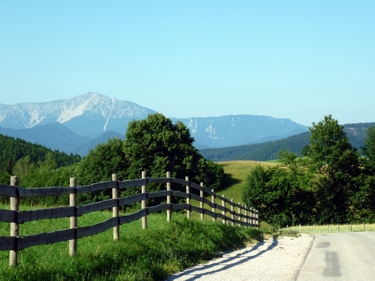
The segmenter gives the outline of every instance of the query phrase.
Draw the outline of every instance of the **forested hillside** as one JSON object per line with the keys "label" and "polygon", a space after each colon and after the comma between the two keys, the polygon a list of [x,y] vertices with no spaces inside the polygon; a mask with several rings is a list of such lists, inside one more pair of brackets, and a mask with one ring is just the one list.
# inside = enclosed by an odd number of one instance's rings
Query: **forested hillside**
{"label": "forested hillside", "polygon": [[67,166],[72,164],[81,160],[81,156],[72,154],[70,155],[54,150],[49,149],[41,145],[35,144],[16,138],[5,136],[0,134],[0,172],[2,173],[6,172],[11,175],[13,168],[17,161],[24,157],[28,156],[30,163],[38,164],[39,162],[44,161],[48,153],[52,156],[55,162],[57,167]]}
{"label": "forested hillside", "polygon": [[[309,144],[310,132],[306,132],[279,140],[247,145],[213,149],[203,149],[199,152],[207,159],[214,161],[246,160],[267,161],[276,159],[279,152],[283,149],[295,153],[300,156],[301,151],[303,147]],[[368,128],[375,126],[375,123],[360,123],[356,124],[349,124],[343,125],[345,133],[353,147],[361,152],[361,150]]]}

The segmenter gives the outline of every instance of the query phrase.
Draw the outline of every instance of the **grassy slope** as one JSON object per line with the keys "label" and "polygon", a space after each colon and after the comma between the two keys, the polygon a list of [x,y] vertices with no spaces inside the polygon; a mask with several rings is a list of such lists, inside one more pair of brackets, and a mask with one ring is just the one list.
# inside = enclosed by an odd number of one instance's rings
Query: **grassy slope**
{"label": "grassy slope", "polygon": [[227,162],[222,162],[219,164],[223,165],[226,175],[224,185],[224,187],[218,191],[218,194],[223,195],[228,199],[234,199],[234,202],[243,204],[242,199],[242,190],[245,186],[247,177],[252,169],[257,165],[268,166],[274,165],[274,163],[268,162],[246,161],[229,161]]}
{"label": "grassy slope", "polygon": [[[217,223],[213,223],[208,219],[203,222],[199,220],[186,220],[185,215],[173,213],[172,223],[166,223],[166,214],[149,215],[149,229],[142,230],[140,220],[120,227],[120,241],[114,243],[111,230],[91,237],[83,238],[78,241],[78,250],[76,258],[70,258],[68,254],[68,242],[64,242],[25,249],[19,253],[19,266],[15,269],[9,269],[8,264],[9,252],[0,252],[0,280],[162,280],[172,273],[214,257],[218,252],[241,247],[250,242],[261,239],[262,234],[257,230],[234,227]],[[225,185],[219,192],[235,202],[241,202],[241,193],[248,174],[255,165],[271,165],[273,164],[248,161],[235,161],[222,163],[227,174]],[[26,223],[20,226],[20,235],[30,235],[42,232],[48,232],[69,227],[69,219],[61,219],[45,220]],[[78,226],[92,225],[111,217],[111,212],[102,212],[90,213],[78,218]],[[0,222],[0,236],[9,236],[9,224]],[[0,206],[0,208],[8,209],[8,206]],[[198,213],[192,217],[199,218]]]}

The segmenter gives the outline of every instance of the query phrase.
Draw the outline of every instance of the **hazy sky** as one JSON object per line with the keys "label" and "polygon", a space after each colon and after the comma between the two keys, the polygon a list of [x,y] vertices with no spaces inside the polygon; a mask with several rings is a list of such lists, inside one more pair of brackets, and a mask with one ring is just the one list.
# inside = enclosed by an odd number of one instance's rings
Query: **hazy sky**
{"label": "hazy sky", "polygon": [[130,101],[162,113],[168,117],[200,117],[242,114],[264,115],[279,118],[289,118],[296,122],[309,126],[330,114],[342,124],[362,122],[375,122],[375,1],[207,1],[38,1],[4,1],[0,2],[0,104],[14,104],[24,102],[45,102],[60,99],[68,99],[93,91],[118,99]]}

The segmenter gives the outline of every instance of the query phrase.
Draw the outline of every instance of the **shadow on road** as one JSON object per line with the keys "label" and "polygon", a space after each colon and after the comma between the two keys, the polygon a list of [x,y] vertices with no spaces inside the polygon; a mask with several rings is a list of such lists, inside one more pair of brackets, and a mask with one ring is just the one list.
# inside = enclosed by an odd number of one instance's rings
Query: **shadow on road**
{"label": "shadow on road", "polygon": [[[250,257],[246,256],[250,253],[255,251],[266,243],[264,241],[257,243],[255,246],[248,250],[246,250],[237,255],[226,258],[220,258],[216,263],[215,261],[209,264],[203,265],[198,268],[193,268],[185,270],[182,274],[171,276],[165,280],[168,281],[172,281],[184,276],[192,274],[195,275],[190,278],[184,280],[191,281],[200,278],[206,275],[211,275],[215,273],[224,271],[243,263],[247,262],[250,260],[260,256],[266,252],[271,250],[277,246],[278,242],[276,238],[273,238],[272,243],[265,249]],[[215,267],[221,264],[225,264],[224,266],[218,269],[215,269]],[[195,271],[199,272],[204,271],[204,273],[200,273],[194,274]]]}

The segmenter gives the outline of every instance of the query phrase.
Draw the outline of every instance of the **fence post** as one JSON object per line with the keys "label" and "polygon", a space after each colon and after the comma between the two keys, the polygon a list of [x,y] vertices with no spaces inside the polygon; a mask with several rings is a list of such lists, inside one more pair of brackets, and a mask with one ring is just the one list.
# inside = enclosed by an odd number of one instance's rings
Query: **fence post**
{"label": "fence post", "polygon": [[[171,208],[172,207],[171,204],[171,197],[169,194],[167,197],[167,203],[169,206],[167,212],[167,222],[171,222],[172,211]],[[171,183],[170,181],[166,184],[167,186],[167,190],[170,191],[171,189]],[[166,172],[166,177],[169,178],[171,177],[170,172]]]}
{"label": "fence post", "polygon": [[247,210],[247,206],[245,203],[244,216],[243,221],[246,228],[248,226],[247,221],[247,217],[248,213]]}
{"label": "fence post", "polygon": [[[215,195],[214,193],[211,197],[211,201],[213,205],[212,210],[214,217],[213,215],[212,221],[215,222],[216,222],[216,216],[215,201]],[[214,192],[214,189],[211,189],[211,192]]]}
{"label": "fence post", "polygon": [[[222,221],[223,224],[226,224],[226,218],[225,220],[226,215],[226,211],[224,210],[222,210],[222,214],[224,217]],[[222,207],[225,208],[225,195],[222,195],[223,198],[222,203]]]}
{"label": "fence post", "polygon": [[77,179],[73,177],[74,178],[70,178],[70,187],[74,187],[73,193],[70,194],[69,199],[70,206],[75,208],[74,216],[70,217],[70,229],[75,229],[74,234],[74,239],[69,240],[69,254],[70,256],[74,256],[76,255],[77,247],[77,201],[76,197],[77,191],[76,187],[77,185]]}
{"label": "fence post", "polygon": [[[17,266],[18,262],[18,243],[19,229],[19,225],[17,219],[18,216],[14,216],[16,217],[16,222],[11,222],[10,225],[10,235],[11,237],[15,237],[14,250],[10,250],[9,259],[9,266]],[[10,210],[18,212],[19,210],[19,204],[18,189],[16,192],[16,197],[10,197]],[[19,181],[17,176],[11,176],[10,180],[10,184],[11,186],[15,186],[17,188],[19,185]]]}
{"label": "fence post", "polygon": [[[204,204],[202,200],[200,203],[200,207],[202,210],[202,212],[200,216],[202,221],[203,219],[204,221]],[[204,191],[202,190],[200,190],[200,196],[203,201],[204,198]],[[200,186],[203,187],[203,182],[202,183],[201,181]]]}
{"label": "fence post", "polygon": [[229,200],[231,201],[231,217],[232,221],[231,225],[234,226],[234,207],[233,203],[234,205],[234,200],[233,199]]}
{"label": "fence post", "polygon": [[255,222],[254,218],[254,214],[253,207],[250,207],[250,215],[249,213],[250,221],[250,227],[254,227],[254,220]]}
{"label": "fence post", "polygon": [[[147,212],[146,214],[143,218],[142,216],[142,227],[143,229],[147,229]],[[142,209],[146,209],[146,200],[142,200],[141,203],[141,207]],[[142,185],[142,193],[147,193],[146,187],[146,183],[145,185]],[[142,171],[142,179],[145,179],[146,177],[146,171]]]}
{"label": "fence post", "polygon": [[[190,219],[191,217],[191,213],[190,209],[191,211],[190,200],[190,186],[188,185],[186,185],[186,192],[188,196],[187,196],[186,200],[186,204],[190,205],[189,206],[189,209],[187,211],[187,219]],[[189,177],[187,176],[185,176],[185,181],[189,182]]]}
{"label": "fence post", "polygon": [[114,188],[112,188],[112,199],[116,199],[116,207],[113,207],[112,209],[113,217],[116,218],[117,218],[117,225],[113,227],[113,239],[118,242],[120,234],[119,233],[119,224],[120,226],[119,219],[119,199],[118,201],[119,195],[119,189],[118,178],[117,174],[112,174],[112,181],[115,181],[116,183],[116,187]]}
{"label": "fence post", "polygon": [[241,217],[242,213],[242,209],[239,201],[238,205],[239,203],[238,210],[238,217],[237,215],[238,225],[241,226],[242,224]]}

